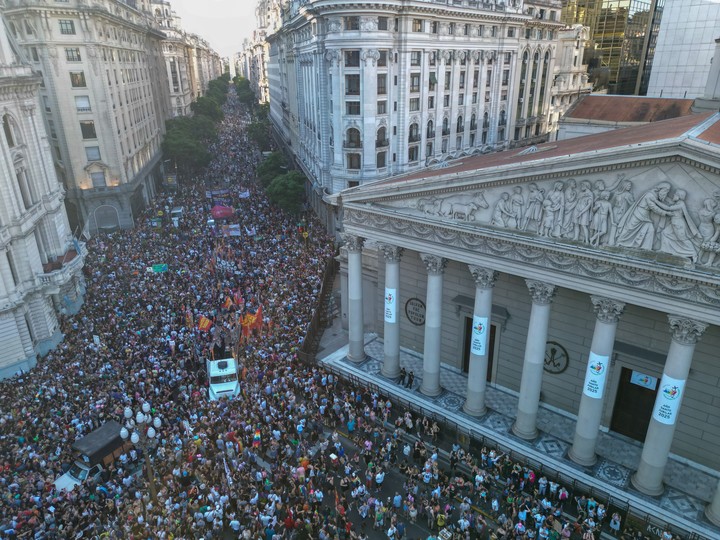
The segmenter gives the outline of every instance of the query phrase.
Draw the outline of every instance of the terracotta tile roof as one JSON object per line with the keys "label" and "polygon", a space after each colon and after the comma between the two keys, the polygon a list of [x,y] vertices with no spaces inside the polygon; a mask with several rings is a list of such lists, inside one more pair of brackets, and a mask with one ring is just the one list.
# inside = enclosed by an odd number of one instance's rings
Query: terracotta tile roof
{"label": "terracotta tile roof", "polygon": [[684,116],[691,115],[692,99],[651,98],[638,96],[600,95],[584,95],[565,114],[564,119],[581,120],[591,120],[616,123],[639,123],[659,121]]}
{"label": "terracotta tile roof", "polygon": [[[528,152],[528,147],[482,155],[469,156],[448,162],[446,168],[426,169],[403,176],[398,176],[371,184],[378,186],[395,182],[429,178],[474,170],[524,163],[561,156],[568,156],[612,148],[619,148],[644,143],[679,138],[700,125],[715,113],[707,112],[656,122],[560,141],[537,145],[535,152]],[[720,117],[705,130],[700,138],[712,142],[717,142],[720,137]]]}
{"label": "terracotta tile roof", "polygon": [[720,122],[715,122],[697,137],[700,139],[714,144],[720,144]]}

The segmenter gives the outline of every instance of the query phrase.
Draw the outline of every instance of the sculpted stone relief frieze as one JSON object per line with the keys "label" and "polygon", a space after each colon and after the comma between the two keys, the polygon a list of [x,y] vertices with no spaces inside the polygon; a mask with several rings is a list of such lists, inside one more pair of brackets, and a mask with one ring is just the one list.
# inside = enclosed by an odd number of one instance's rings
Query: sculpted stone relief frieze
{"label": "sculpted stone relief frieze", "polygon": [[426,215],[536,235],[555,241],[585,244],[598,248],[611,247],[626,248],[663,253],[686,259],[688,265],[720,267],[720,186],[705,179],[692,178],[682,166],[671,166],[670,170],[652,169],[630,178],[623,173],[610,178],[569,179],[494,187],[446,195],[428,195],[412,201],[389,201],[390,206],[407,208]]}
{"label": "sculpted stone relief frieze", "polygon": [[676,276],[665,275],[650,270],[631,268],[594,259],[580,257],[549,250],[542,246],[535,247],[476,235],[472,230],[459,230],[446,227],[421,224],[408,219],[368,213],[345,207],[344,222],[347,227],[356,226],[366,231],[372,229],[388,233],[418,238],[425,242],[435,242],[460,249],[468,249],[472,251],[562,272],[604,281],[610,283],[629,286],[706,305],[720,306],[720,290],[716,286]]}

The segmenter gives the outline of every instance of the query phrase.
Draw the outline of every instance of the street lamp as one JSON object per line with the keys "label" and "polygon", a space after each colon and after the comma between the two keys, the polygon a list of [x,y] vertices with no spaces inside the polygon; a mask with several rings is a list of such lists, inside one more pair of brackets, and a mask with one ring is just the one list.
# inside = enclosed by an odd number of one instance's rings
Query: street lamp
{"label": "street lamp", "polygon": [[120,435],[123,440],[130,439],[131,443],[142,451],[147,467],[148,482],[151,497],[154,503],[157,497],[154,472],[149,451],[158,434],[157,432],[162,424],[160,417],[156,416],[153,418],[150,413],[152,408],[148,402],[144,402],[139,410],[135,412],[128,406],[124,410],[125,425],[120,429]]}

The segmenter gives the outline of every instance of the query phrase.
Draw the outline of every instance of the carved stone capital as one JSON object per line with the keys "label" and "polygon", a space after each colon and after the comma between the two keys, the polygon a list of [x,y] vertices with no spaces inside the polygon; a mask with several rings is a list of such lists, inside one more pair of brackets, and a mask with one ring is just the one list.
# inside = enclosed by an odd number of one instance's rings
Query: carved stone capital
{"label": "carved stone capital", "polygon": [[617,323],[624,310],[626,303],[608,298],[594,295],[590,297],[597,319],[602,322],[607,323]]}
{"label": "carved stone capital", "polygon": [[550,304],[557,290],[556,286],[541,281],[525,279],[533,303],[543,305]]}
{"label": "carved stone capital", "polygon": [[673,341],[683,345],[693,345],[697,343],[709,324],[689,318],[673,315],[668,315],[668,318]]}
{"label": "carved stone capital", "polygon": [[361,54],[361,58],[365,63],[366,67],[370,65],[375,66],[377,61],[380,57],[380,52],[376,49],[364,49]]}
{"label": "carved stone capital", "polygon": [[335,49],[327,50],[325,57],[327,61],[332,65],[330,66],[335,66],[339,65],[341,58],[341,54],[339,50]]}
{"label": "carved stone capital", "polygon": [[491,269],[486,268],[473,265],[468,265],[469,270],[475,280],[476,287],[483,289],[493,288],[499,273]]}
{"label": "carved stone capital", "polygon": [[382,244],[378,244],[379,249],[381,250],[384,256],[386,262],[399,262],[403,252],[404,248],[388,244],[380,243]]}
{"label": "carved stone capital", "polygon": [[429,254],[420,254],[420,257],[426,267],[428,274],[442,274],[447,264],[447,259],[435,255]]}
{"label": "carved stone capital", "polygon": [[343,239],[348,252],[357,253],[361,253],[362,249],[365,239],[361,237],[355,235],[349,234],[344,234]]}

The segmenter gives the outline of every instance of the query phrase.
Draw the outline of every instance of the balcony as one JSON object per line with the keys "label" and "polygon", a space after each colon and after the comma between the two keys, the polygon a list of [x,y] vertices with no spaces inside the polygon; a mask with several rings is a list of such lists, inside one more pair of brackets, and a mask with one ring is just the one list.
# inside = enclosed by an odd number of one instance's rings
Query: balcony
{"label": "balcony", "polygon": [[450,133],[450,129],[448,128],[442,130],[442,136],[448,136]]}
{"label": "balcony", "polygon": [[381,148],[389,146],[389,139],[383,139],[381,140],[376,140],[375,144],[376,148]]}
{"label": "balcony", "polygon": [[410,143],[412,143],[419,142],[421,138],[419,133],[411,133],[408,139]]}
{"label": "balcony", "polygon": [[426,138],[434,138],[436,134],[437,133],[433,130],[429,131],[428,131],[426,136],[428,137]]}
{"label": "balcony", "polygon": [[43,273],[37,275],[37,285],[49,292],[57,290],[62,286],[66,284],[79,272],[83,265],[84,259],[83,255],[78,253],[75,249],[71,248],[62,256],[57,257],[54,261],[49,262],[43,265]]}
{"label": "balcony", "polygon": [[355,149],[362,148],[363,144],[362,141],[358,141],[353,140],[349,141],[344,141],[343,146],[345,148],[351,149]]}

